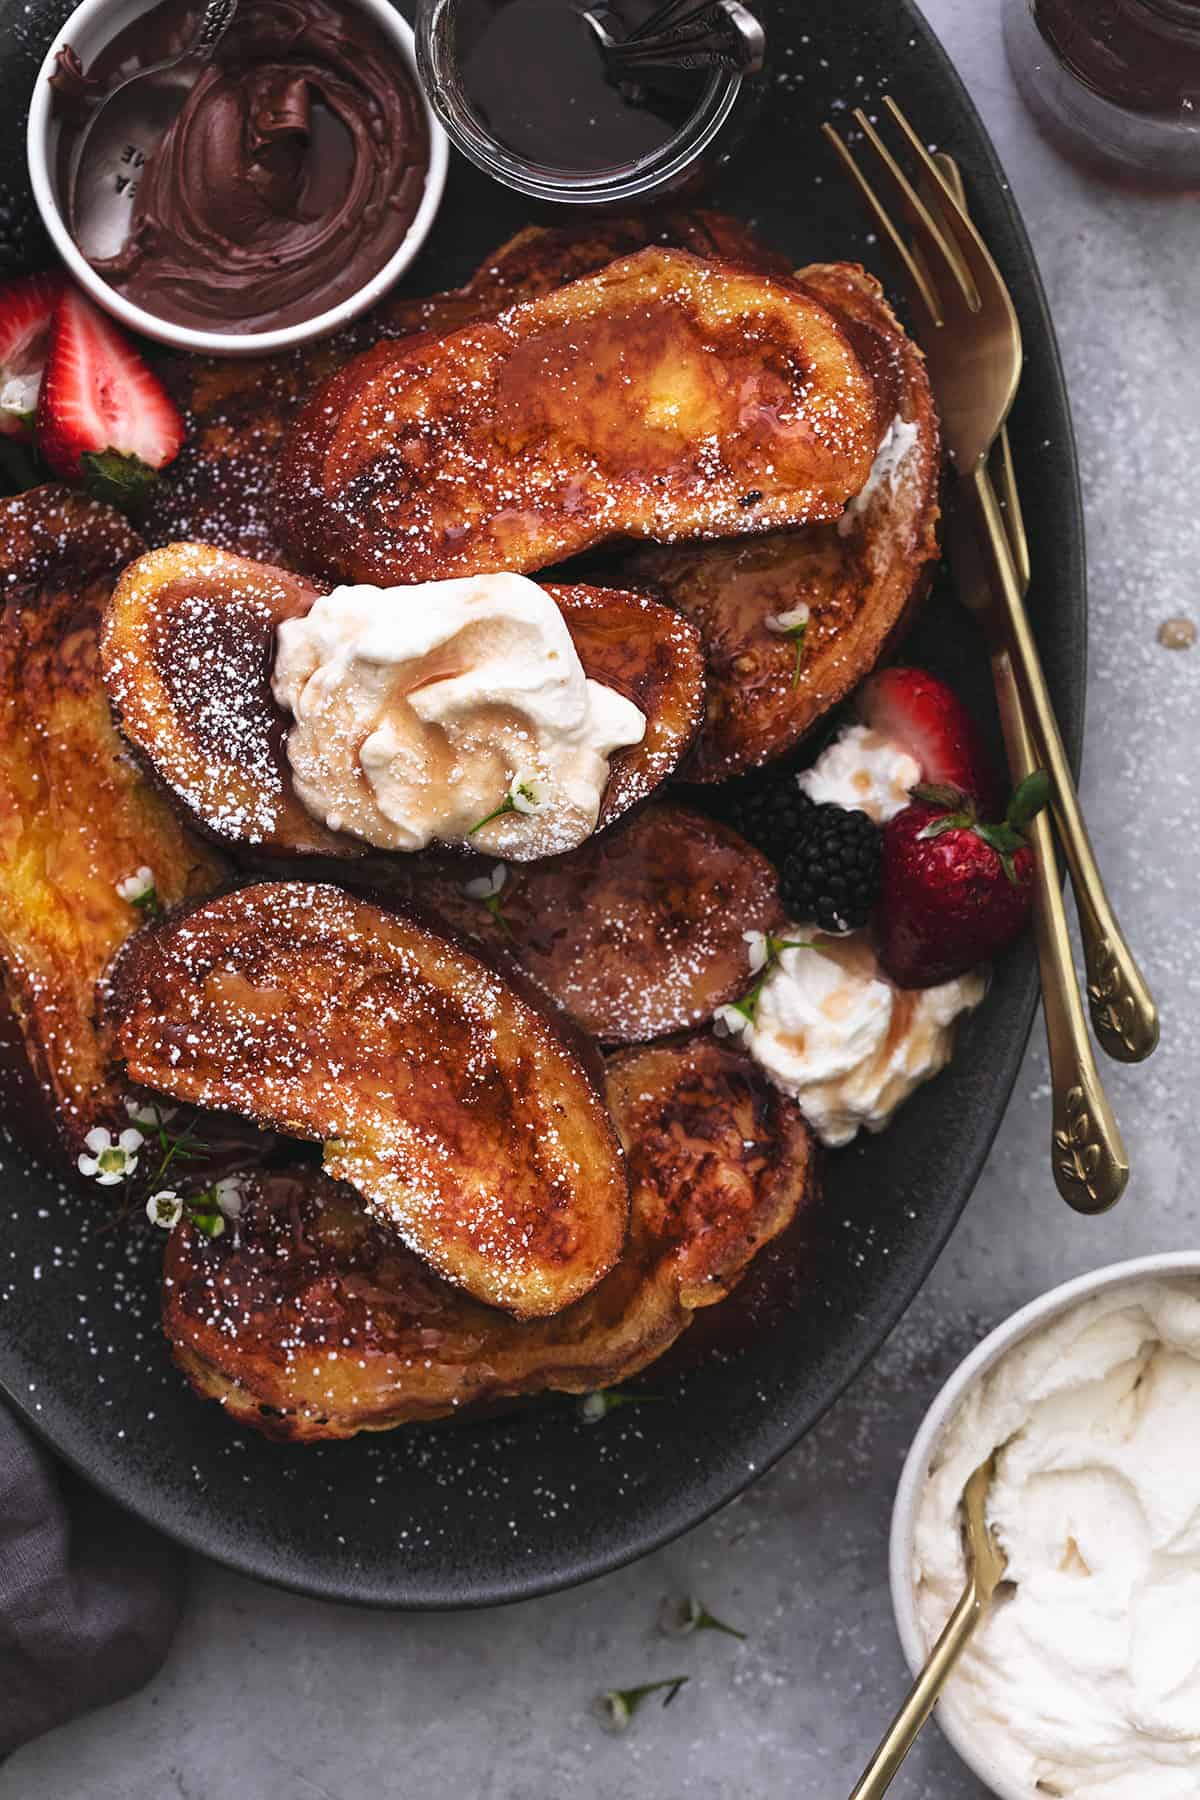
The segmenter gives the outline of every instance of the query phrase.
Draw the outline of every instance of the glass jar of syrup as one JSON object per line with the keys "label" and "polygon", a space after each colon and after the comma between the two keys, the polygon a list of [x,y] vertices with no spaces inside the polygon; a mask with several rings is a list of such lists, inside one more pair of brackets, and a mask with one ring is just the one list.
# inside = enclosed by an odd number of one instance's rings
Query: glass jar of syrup
{"label": "glass jar of syrup", "polygon": [[1200,0],[1006,0],[1005,33],[1010,63],[1024,97],[1050,140],[1088,164],[1150,187],[1200,190]]}
{"label": "glass jar of syrup", "polygon": [[[634,83],[611,80],[596,31],[582,14],[590,0],[419,0],[416,27],[418,66],[428,96],[454,144],[477,165],[509,187],[549,203],[613,206],[652,201],[693,181],[716,155],[725,153],[748,119],[759,82],[724,68],[661,70]],[[604,18],[614,35],[624,35],[645,23],[658,9],[661,0],[604,0]],[[761,16],[762,0],[754,0],[753,11]]]}

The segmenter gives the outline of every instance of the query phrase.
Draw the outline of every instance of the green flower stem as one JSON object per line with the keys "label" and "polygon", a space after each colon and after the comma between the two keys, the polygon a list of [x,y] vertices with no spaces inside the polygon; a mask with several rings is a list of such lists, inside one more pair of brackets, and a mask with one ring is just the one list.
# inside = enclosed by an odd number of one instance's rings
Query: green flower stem
{"label": "green flower stem", "polygon": [[683,1628],[687,1631],[697,1631],[710,1630],[729,1635],[740,1641],[745,1641],[747,1633],[721,1620],[714,1615],[699,1601],[690,1595],[685,1602],[686,1612],[686,1620]]}
{"label": "green flower stem", "polygon": [[160,1117],[156,1114],[156,1133],[162,1154],[152,1185],[156,1187],[161,1184],[167,1172],[175,1161],[205,1160],[212,1146],[196,1135],[198,1122],[194,1118],[178,1136],[168,1132]]}
{"label": "green flower stem", "polygon": [[610,1690],[603,1695],[602,1700],[607,1717],[614,1728],[620,1730],[626,1728],[637,1710],[649,1696],[664,1691],[663,1708],[672,1702],[689,1677],[685,1675],[647,1683],[625,1689]]}
{"label": "green flower stem", "polygon": [[793,692],[798,686],[803,661],[805,641],[808,623],[806,620],[802,625],[794,627],[786,634],[794,643],[795,653],[794,665],[791,685]]}
{"label": "green flower stem", "polygon": [[472,836],[497,819],[517,810],[511,794],[509,794],[498,808],[469,828],[467,835]]}
{"label": "green flower stem", "polygon": [[651,1394],[625,1392],[619,1389],[601,1389],[581,1397],[577,1409],[582,1422],[590,1424],[598,1422],[610,1413],[623,1407],[663,1403],[664,1396]]}
{"label": "green flower stem", "polygon": [[814,942],[803,940],[784,940],[767,933],[767,957],[756,981],[740,1001],[732,1003],[733,1010],[745,1017],[751,1025],[755,1022],[757,1007],[762,991],[782,952],[787,949],[816,948]]}
{"label": "green flower stem", "polygon": [[483,904],[493,918],[502,934],[511,940],[513,935],[510,926],[504,914],[502,904],[502,898],[500,894],[493,894],[483,898]]}

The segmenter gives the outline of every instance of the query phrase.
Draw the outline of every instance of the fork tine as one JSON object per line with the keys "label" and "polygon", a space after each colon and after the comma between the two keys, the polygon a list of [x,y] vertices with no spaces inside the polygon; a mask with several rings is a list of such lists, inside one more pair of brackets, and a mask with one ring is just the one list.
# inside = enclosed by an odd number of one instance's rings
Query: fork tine
{"label": "fork tine", "polygon": [[985,288],[999,295],[1008,313],[1019,344],[1019,327],[1007,288],[993,259],[965,208],[939,175],[936,162],[922,143],[900,107],[890,96],[884,96],[883,102],[922,167],[933,180],[940,182],[945,195],[944,215],[947,232],[952,236],[958,253],[969,269],[972,281],[977,290]]}
{"label": "fork tine", "polygon": [[[993,476],[998,491],[1006,534],[1023,595],[1028,589],[1031,579],[1031,561],[1007,425],[1001,427],[992,456]],[[943,184],[962,210],[969,215],[964,184],[959,166],[955,158],[945,151],[937,151],[932,157]]]}
{"label": "fork tine", "polygon": [[1007,427],[1003,427],[998,437],[999,478],[998,485],[1006,532],[1016,567],[1022,595],[1027,592],[1031,581],[1031,560]]}
{"label": "fork tine", "polygon": [[850,150],[836,129],[828,122],[822,126],[823,133],[837,153],[873,218],[880,233],[887,239],[908,274],[913,297],[924,306],[933,325],[939,327],[944,323],[940,303],[932,285],[924,270],[914,258],[907,243]]}
{"label": "fork tine", "polygon": [[[972,312],[979,311],[979,296],[969,270],[953,236],[948,234],[937,221],[885,144],[863,109],[855,108],[853,116],[877,155],[879,162],[895,193],[899,210],[904,210],[927,240],[937,251]],[[925,163],[934,182],[940,184],[936,169],[925,156]]]}

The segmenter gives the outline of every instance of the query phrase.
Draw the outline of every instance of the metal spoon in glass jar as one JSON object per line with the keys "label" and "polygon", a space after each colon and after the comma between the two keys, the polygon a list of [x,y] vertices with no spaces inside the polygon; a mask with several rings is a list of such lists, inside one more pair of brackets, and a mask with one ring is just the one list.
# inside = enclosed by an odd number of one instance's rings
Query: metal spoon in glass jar
{"label": "metal spoon in glass jar", "polygon": [[139,70],[100,99],[76,146],[69,173],[68,223],[81,251],[91,260],[100,261],[118,254],[129,234],[138,172],[181,110],[201,69],[214,53],[235,15],[238,0],[208,0],[189,45],[178,55]]}
{"label": "metal spoon in glass jar", "polygon": [[612,79],[619,81],[635,79],[655,70],[717,68],[746,75],[755,73],[762,68],[766,38],[757,17],[736,0],[672,0],[640,28],[622,37],[613,34],[614,17],[603,4],[584,11],[583,16],[598,38]]}

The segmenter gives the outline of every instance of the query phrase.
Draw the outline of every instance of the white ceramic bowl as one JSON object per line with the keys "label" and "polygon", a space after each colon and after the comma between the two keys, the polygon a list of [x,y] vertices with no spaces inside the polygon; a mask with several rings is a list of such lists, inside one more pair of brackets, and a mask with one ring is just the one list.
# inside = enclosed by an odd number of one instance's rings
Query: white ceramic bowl
{"label": "white ceramic bowl", "polygon": [[[1066,1283],[1026,1305],[998,1327],[960,1364],[931,1405],[907,1456],[894,1503],[889,1554],[891,1597],[903,1652],[914,1677],[924,1665],[928,1652],[917,1615],[913,1579],[915,1523],[928,1474],[943,1436],[969,1390],[1018,1342],[1081,1302],[1108,1288],[1155,1277],[1200,1275],[1200,1251],[1157,1254],[1109,1266]],[[1041,1800],[1040,1795],[984,1764],[965,1724],[949,1702],[942,1701],[935,1715],[942,1731],[967,1766],[1001,1800]]]}
{"label": "white ceramic bowl", "polygon": [[390,0],[342,0],[345,5],[365,13],[398,50],[420,90],[429,130],[430,160],[422,201],[404,240],[382,268],[352,296],[312,318],[277,330],[237,333],[197,330],[160,318],[129,301],[98,275],[75,245],[60,207],[55,176],[60,123],[53,115],[50,80],[58,50],[69,43],[86,67],[121,29],[153,6],[155,0],[83,0],[61,28],[39,71],[31,101],[27,133],[27,155],[32,188],[41,217],[68,271],[84,290],[129,329],[187,351],[224,355],[257,355],[283,349],[333,333],[375,304],[412,262],[427,235],[442,199],[448,160],[448,139],[423,95],[417,74],[413,32]]}

